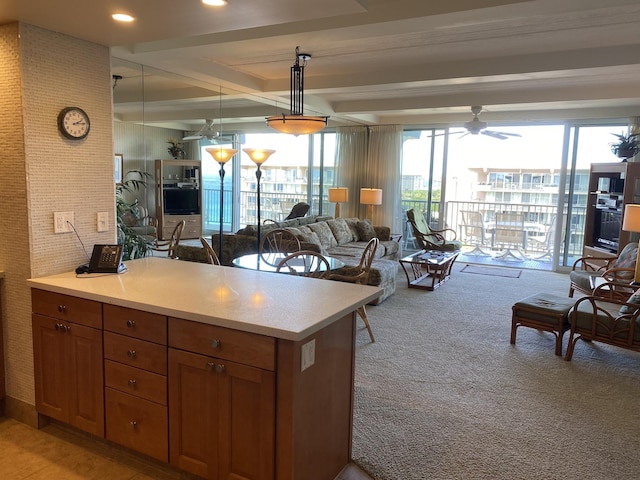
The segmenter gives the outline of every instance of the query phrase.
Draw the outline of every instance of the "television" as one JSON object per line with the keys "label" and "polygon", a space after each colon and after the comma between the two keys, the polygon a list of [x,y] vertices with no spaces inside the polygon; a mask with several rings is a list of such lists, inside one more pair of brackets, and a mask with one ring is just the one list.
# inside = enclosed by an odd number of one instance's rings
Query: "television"
{"label": "television", "polygon": [[610,209],[596,209],[594,232],[594,241],[595,245],[613,252],[617,252],[619,247],[619,238],[622,222],[622,211]]}
{"label": "television", "polygon": [[170,188],[163,190],[164,214],[171,215],[179,215],[200,214],[200,193],[199,189],[187,188]]}

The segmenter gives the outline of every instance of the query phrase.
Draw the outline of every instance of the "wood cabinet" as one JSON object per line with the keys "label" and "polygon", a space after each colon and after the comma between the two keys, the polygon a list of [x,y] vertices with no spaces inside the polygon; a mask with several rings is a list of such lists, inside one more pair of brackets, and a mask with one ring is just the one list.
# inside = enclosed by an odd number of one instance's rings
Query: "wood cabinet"
{"label": "wood cabinet", "polygon": [[619,162],[621,163],[598,163],[592,164],[590,170],[588,198],[585,221],[585,230],[583,256],[589,255],[603,257],[609,257],[616,256],[632,239],[632,233],[622,230],[622,222],[624,210],[624,205],[640,203],[640,163]]}
{"label": "wood cabinet", "polygon": [[172,433],[170,444],[170,463],[174,466],[209,479],[265,480],[274,478],[275,428],[275,340],[272,338],[169,317],[169,377],[170,429]]}
{"label": "wood cabinet", "polygon": [[167,362],[167,320],[165,316],[123,307],[104,304],[104,347],[106,426],[106,438],[117,443],[165,462],[168,462]]}
{"label": "wood cabinet", "polygon": [[97,436],[104,436],[103,358],[102,337],[102,303],[49,292],[32,290],[33,315],[32,319],[36,405],[37,412],[66,423]]}
{"label": "wood cabinet", "polygon": [[202,210],[201,165],[199,161],[191,160],[155,160],[156,196],[156,214],[158,221],[158,234],[161,239],[166,240],[170,238],[175,227],[181,220],[185,220],[185,227],[180,238],[188,239],[201,237],[202,233]]}

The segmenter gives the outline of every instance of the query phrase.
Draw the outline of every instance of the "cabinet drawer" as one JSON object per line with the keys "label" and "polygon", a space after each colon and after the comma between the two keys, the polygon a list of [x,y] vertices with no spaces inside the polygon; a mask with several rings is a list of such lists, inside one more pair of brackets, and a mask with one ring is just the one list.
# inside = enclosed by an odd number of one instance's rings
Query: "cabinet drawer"
{"label": "cabinet drawer", "polygon": [[169,345],[175,348],[233,361],[244,364],[275,371],[275,339],[271,337],[185,320],[170,317],[168,325],[169,335]]}
{"label": "cabinet drawer", "polygon": [[167,347],[138,339],[109,332],[104,332],[104,358],[128,365],[164,375],[167,373]]}
{"label": "cabinet drawer", "polygon": [[95,328],[102,328],[102,303],[67,295],[36,289],[32,289],[32,312],[51,317],[74,322],[83,325]]}
{"label": "cabinet drawer", "polygon": [[113,332],[161,344],[166,345],[167,341],[167,324],[166,317],[161,315],[124,307],[107,304],[105,304],[103,309],[104,321],[104,329]]}
{"label": "cabinet drawer", "polygon": [[168,414],[167,407],[108,388],[105,390],[106,408],[106,435],[107,439],[162,461],[168,463]]}
{"label": "cabinet drawer", "polygon": [[105,385],[119,391],[143,398],[159,404],[167,405],[167,380],[166,376],[161,375],[144,370],[119,363],[109,360],[105,360],[104,364],[105,372]]}

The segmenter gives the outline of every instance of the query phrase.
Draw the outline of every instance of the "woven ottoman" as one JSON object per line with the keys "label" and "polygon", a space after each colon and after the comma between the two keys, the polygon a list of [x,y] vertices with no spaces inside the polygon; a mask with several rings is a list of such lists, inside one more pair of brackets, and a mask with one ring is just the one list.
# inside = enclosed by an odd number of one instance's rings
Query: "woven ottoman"
{"label": "woven ottoman", "polygon": [[545,293],[539,293],[526,298],[515,303],[512,308],[512,322],[510,344],[516,344],[516,332],[519,325],[553,333],[556,337],[555,355],[562,356],[562,338],[565,331],[569,330],[568,313],[573,306],[576,300],[571,298],[563,297]]}

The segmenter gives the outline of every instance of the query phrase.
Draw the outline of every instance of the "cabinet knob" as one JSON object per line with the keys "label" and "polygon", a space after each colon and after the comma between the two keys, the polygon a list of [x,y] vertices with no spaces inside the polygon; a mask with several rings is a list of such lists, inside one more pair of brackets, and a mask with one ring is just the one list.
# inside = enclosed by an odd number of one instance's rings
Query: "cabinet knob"
{"label": "cabinet knob", "polygon": [[136,327],[136,322],[132,320],[127,320],[126,325],[128,328],[132,328],[131,329]]}
{"label": "cabinet knob", "polygon": [[210,370],[214,370],[215,366],[216,365],[212,362],[207,362],[206,367],[206,368]]}
{"label": "cabinet knob", "polygon": [[130,425],[132,429],[136,429],[137,427],[137,421],[133,420],[131,422],[130,420]]}
{"label": "cabinet knob", "polygon": [[215,349],[217,349],[221,348],[221,341],[218,339],[213,339],[211,342],[211,347]]}
{"label": "cabinet knob", "polygon": [[58,312],[62,313],[66,313],[66,306],[61,304],[60,303],[57,307]]}
{"label": "cabinet knob", "polygon": [[127,352],[127,356],[130,358],[136,358],[136,351],[134,350],[128,350]]}
{"label": "cabinet knob", "polygon": [[217,364],[215,367],[215,371],[218,373],[224,373],[225,369],[225,365],[223,364]]}
{"label": "cabinet knob", "polygon": [[137,381],[135,379],[131,379],[128,381],[128,385],[132,388],[135,388],[137,384]]}

